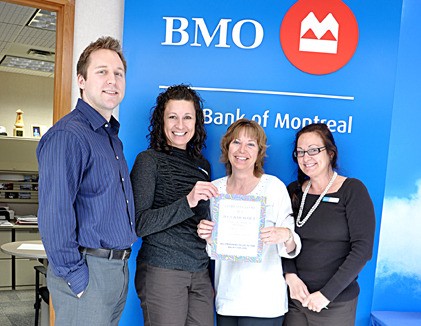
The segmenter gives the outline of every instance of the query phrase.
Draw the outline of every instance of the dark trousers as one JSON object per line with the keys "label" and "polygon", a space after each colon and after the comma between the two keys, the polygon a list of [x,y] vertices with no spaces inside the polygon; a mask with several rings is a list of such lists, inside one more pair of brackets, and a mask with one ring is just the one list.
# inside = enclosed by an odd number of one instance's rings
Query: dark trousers
{"label": "dark trousers", "polygon": [[210,279],[208,270],[197,272],[191,272],[167,269],[156,267],[143,263],[138,263],[135,278],[135,283],[138,296],[141,301],[141,305],[143,312],[145,326],[181,326],[186,325],[209,326],[214,326],[214,320],[213,290]]}
{"label": "dark trousers", "polygon": [[358,299],[358,297],[349,301],[336,303],[332,302],[328,305],[328,309],[322,309],[320,313],[314,312],[305,307],[297,300],[289,300],[288,311],[285,316],[284,325],[285,326],[354,326],[355,324],[356,308]]}
{"label": "dark trousers", "polygon": [[246,317],[241,317],[229,316],[217,315],[217,326],[282,326],[283,320],[284,320],[284,316],[273,318],[268,318]]}

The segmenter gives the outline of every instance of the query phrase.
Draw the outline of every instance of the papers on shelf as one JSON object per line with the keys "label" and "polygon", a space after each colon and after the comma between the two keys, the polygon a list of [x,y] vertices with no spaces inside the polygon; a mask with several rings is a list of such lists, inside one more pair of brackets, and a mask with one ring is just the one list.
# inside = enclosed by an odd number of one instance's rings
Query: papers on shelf
{"label": "papers on shelf", "polygon": [[21,250],[38,250],[42,251],[45,250],[43,244],[37,244],[23,243],[16,249]]}
{"label": "papers on shelf", "polygon": [[38,224],[37,217],[38,216],[32,215],[28,215],[24,216],[17,216],[16,223],[17,224]]}
{"label": "papers on shelf", "polygon": [[3,226],[12,226],[14,225],[10,222],[6,220],[0,220],[0,227]]}

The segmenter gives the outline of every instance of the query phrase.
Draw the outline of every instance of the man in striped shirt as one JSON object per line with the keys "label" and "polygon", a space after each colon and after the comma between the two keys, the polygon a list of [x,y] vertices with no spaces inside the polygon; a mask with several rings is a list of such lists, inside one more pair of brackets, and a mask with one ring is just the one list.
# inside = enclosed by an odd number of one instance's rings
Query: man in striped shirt
{"label": "man in striped shirt", "polygon": [[130,254],[132,245],[137,239],[134,227],[134,207],[132,191],[128,169],[123,153],[122,143],[118,137],[119,123],[112,115],[113,109],[119,105],[125,95],[125,83],[126,63],[118,41],[110,37],[102,37],[88,46],[81,55],[77,65],[77,79],[81,95],[75,109],[56,123],[41,139],[37,151],[39,166],[39,207],[38,216],[39,228],[48,258],[49,266],[47,277],[47,284],[51,294],[56,317],[56,325],[117,325],[126,301],[128,282],[128,271],[127,260]]}

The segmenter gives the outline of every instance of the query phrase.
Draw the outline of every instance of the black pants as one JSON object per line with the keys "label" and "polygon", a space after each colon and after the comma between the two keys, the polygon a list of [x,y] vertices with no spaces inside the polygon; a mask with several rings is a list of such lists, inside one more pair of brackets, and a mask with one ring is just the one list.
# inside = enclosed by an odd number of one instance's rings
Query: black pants
{"label": "black pants", "polygon": [[246,317],[241,317],[229,316],[217,315],[217,326],[282,326],[283,320],[284,320],[284,316],[273,318],[268,318]]}
{"label": "black pants", "polygon": [[297,300],[289,300],[288,311],[285,316],[284,325],[285,326],[354,326],[355,324],[356,309],[358,297],[349,301],[336,303],[332,302],[328,305],[328,309],[324,309],[319,313],[311,311],[307,308],[302,306],[302,304]]}
{"label": "black pants", "polygon": [[208,270],[197,272],[191,272],[176,270],[165,269],[138,262],[135,279],[135,284],[138,296],[141,301],[141,305],[143,312],[145,326],[165,325],[166,326],[187,326],[191,325],[214,326],[214,315],[213,292]]}

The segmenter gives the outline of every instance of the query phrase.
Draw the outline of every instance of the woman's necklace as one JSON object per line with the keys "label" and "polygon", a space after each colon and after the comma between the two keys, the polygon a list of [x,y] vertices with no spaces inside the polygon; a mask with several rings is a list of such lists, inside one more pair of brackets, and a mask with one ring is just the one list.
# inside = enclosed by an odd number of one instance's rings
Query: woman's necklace
{"label": "woman's necklace", "polygon": [[328,184],[325,189],[320,195],[318,199],[308,213],[305,218],[301,221],[301,217],[302,215],[306,197],[309,191],[311,185],[311,181],[310,179],[308,183],[303,194],[296,222],[296,226],[298,227],[302,227],[307,221],[315,210],[316,210],[323,198],[325,196],[332,185],[337,176],[337,175],[336,171],[334,173]]}

